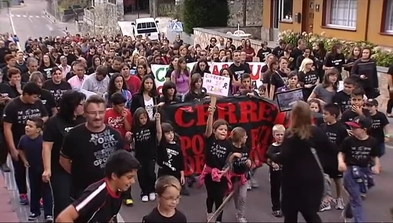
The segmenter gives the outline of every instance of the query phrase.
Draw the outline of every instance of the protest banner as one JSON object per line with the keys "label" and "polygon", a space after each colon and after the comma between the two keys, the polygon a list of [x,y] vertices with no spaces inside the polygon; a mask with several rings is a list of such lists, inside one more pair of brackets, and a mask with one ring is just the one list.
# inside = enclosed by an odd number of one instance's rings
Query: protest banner
{"label": "protest banner", "polygon": [[[162,65],[152,64],[151,66],[151,70],[155,78],[155,80],[156,86],[158,91],[161,92],[162,87],[165,82],[165,77],[166,73],[169,68],[169,65]],[[249,64],[252,72],[251,76],[252,84],[256,89],[258,87],[263,84],[260,80],[261,70],[265,63],[261,62],[250,62]],[[209,62],[210,70],[212,74],[214,74],[218,75],[221,69],[229,67],[232,63],[233,62]],[[192,62],[193,63],[187,63],[187,68],[191,71],[196,63]]]}
{"label": "protest banner", "polygon": [[[272,141],[272,128],[276,121],[276,117],[279,113],[277,106],[271,101],[260,98],[243,96],[239,97],[229,97],[217,99],[216,108],[215,119],[223,119],[227,121],[231,128],[239,126],[245,129],[248,135],[247,145],[251,149],[250,156],[257,166],[260,166],[265,159],[265,152]],[[192,102],[172,104],[163,106],[161,109],[165,114],[169,114],[164,121],[170,122],[174,127],[176,132],[180,137],[180,145],[182,149],[186,164],[185,174],[189,175],[193,173],[201,173],[204,163],[205,140],[203,135],[205,131],[208,112],[207,112],[210,100],[198,103]]]}

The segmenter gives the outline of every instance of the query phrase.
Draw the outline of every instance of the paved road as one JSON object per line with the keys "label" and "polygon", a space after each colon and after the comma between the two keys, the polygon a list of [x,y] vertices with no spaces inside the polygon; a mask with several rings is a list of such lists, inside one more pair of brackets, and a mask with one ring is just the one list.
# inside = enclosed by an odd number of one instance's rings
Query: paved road
{"label": "paved road", "polygon": [[[40,0],[27,0],[25,6],[22,7],[10,8],[9,13],[11,30],[10,33],[16,33],[20,39],[20,43],[23,50],[25,41],[30,37],[35,38],[49,36],[64,36],[64,27],[61,26],[61,24],[57,24],[52,21],[49,21],[43,13],[43,11],[46,6],[47,2]],[[5,12],[1,15],[4,17]]]}

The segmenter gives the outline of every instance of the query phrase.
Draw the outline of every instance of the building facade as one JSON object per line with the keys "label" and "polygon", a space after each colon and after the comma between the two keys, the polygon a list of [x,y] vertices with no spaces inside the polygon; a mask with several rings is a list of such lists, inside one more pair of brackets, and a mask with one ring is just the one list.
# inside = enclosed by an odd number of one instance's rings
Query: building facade
{"label": "building facade", "polygon": [[368,41],[381,46],[393,47],[393,0],[263,0],[263,28],[269,27],[269,32],[273,34],[276,38],[278,32],[286,30],[292,30],[296,32],[303,32],[319,34],[323,32],[328,36],[334,37],[340,39],[358,41]]}

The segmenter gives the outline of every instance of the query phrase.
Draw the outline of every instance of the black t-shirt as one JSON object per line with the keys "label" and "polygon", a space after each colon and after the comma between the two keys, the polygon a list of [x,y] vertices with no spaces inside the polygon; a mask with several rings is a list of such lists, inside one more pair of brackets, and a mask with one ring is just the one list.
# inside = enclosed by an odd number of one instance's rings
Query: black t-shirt
{"label": "black t-shirt", "polygon": [[283,76],[280,76],[284,73],[280,72],[276,71],[277,72],[274,72],[270,78],[270,84],[275,86],[275,92],[273,93],[277,92],[277,89],[284,86],[285,84],[285,80]]}
{"label": "black t-shirt", "polygon": [[242,74],[246,73],[251,74],[251,71],[248,65],[242,64],[242,63],[238,66],[237,66],[233,63],[229,66],[229,70],[234,74],[234,79],[237,81],[241,79]]}
{"label": "black t-shirt", "polygon": [[187,223],[187,219],[185,215],[181,212],[179,210],[175,210],[175,214],[173,216],[169,217],[164,216],[159,212],[157,208],[154,208],[149,214],[143,217],[142,222],[143,223]]}
{"label": "black t-shirt", "polygon": [[108,68],[108,73],[110,77],[114,74],[117,73],[121,72],[118,70],[113,69],[112,67],[108,67],[107,70]]}
{"label": "black t-shirt", "polygon": [[340,107],[341,113],[343,113],[347,110],[351,108],[351,98],[350,94],[348,94],[343,91],[338,91],[333,97],[332,101],[335,103]]}
{"label": "black t-shirt", "polygon": [[106,222],[110,222],[119,212],[122,204],[122,200],[119,192],[113,192],[109,187],[105,180],[100,180],[92,184],[86,188],[80,197],[77,198],[72,204],[75,208],[79,215],[75,222],[90,222],[95,223]]}
{"label": "black t-shirt", "polygon": [[182,151],[180,147],[177,143],[173,143],[161,142],[158,147],[157,152],[157,163],[163,170],[164,171],[170,173],[170,172],[174,172],[179,173],[179,172],[184,170],[184,157]]}
{"label": "black t-shirt", "polygon": [[107,126],[102,132],[97,133],[89,131],[84,123],[73,128],[65,135],[61,152],[62,156],[72,161],[71,170],[71,174],[74,196],[85,189],[89,185],[103,178],[104,178],[104,168],[107,160],[114,151],[124,148],[123,144],[123,140],[118,131]]}
{"label": "black t-shirt", "polygon": [[348,135],[346,127],[343,123],[339,122],[336,122],[336,123],[329,125],[326,123],[324,123],[320,126],[321,130],[322,128],[330,140],[335,146],[335,149],[339,150],[338,149],[342,142]]}
{"label": "black t-shirt", "polygon": [[[340,121],[344,123],[350,121],[351,121],[355,118],[359,116],[360,115],[350,109],[345,111],[344,111],[341,117]],[[369,117],[370,117],[370,115],[369,110],[368,110],[364,108],[362,108],[362,112],[364,116]]]}
{"label": "black t-shirt", "polygon": [[[279,154],[281,153],[281,144],[273,144],[269,146],[266,152],[267,159],[268,158],[272,160],[274,160],[274,157]],[[272,167],[271,170],[273,170]],[[280,167],[279,171],[281,169]],[[275,171],[277,171],[276,169]]]}
{"label": "black t-shirt", "polygon": [[[15,98],[21,95],[17,89],[16,86],[11,85],[8,83],[7,83],[10,88],[11,92],[10,90],[10,94],[9,97],[11,98]],[[22,90],[25,84],[23,81],[21,84],[21,88]]]}
{"label": "black t-shirt", "polygon": [[49,116],[52,116],[52,108],[55,108],[57,106],[55,100],[53,96],[48,90],[42,89],[41,88],[41,93],[40,98],[46,109]]}
{"label": "black t-shirt", "polygon": [[41,100],[37,100],[34,104],[27,104],[23,102],[19,97],[18,97],[11,100],[6,106],[4,110],[3,117],[3,122],[11,123],[12,125],[11,131],[12,131],[15,146],[17,146],[19,140],[25,133],[25,127],[26,123],[29,118],[38,117],[43,118],[49,116]]}
{"label": "black t-shirt", "polygon": [[381,112],[377,111],[377,113],[373,115],[370,114],[371,123],[372,123],[371,127],[368,131],[368,134],[373,137],[379,142],[377,143],[384,143],[385,138],[384,127],[389,124],[389,122],[385,114]]}
{"label": "black t-shirt", "polygon": [[132,131],[135,144],[135,156],[138,160],[142,160],[146,161],[151,160],[156,158],[157,142],[157,136],[156,123],[153,121],[151,121],[142,127],[137,126],[133,126]]}
{"label": "black t-shirt", "polygon": [[378,143],[376,139],[370,136],[365,140],[360,140],[353,136],[347,136],[343,141],[339,149],[339,151],[343,153],[345,157],[344,156],[344,161],[348,166],[352,166],[367,167],[370,163],[372,157],[378,157],[379,153],[378,148]]}
{"label": "black t-shirt", "polygon": [[314,89],[317,83],[318,79],[318,74],[314,71],[312,71],[305,73],[301,71],[299,73],[299,82],[301,82],[305,85],[311,84],[315,86],[308,88],[303,87],[303,97],[306,102]]}
{"label": "black t-shirt", "polygon": [[47,66],[43,64],[42,63],[38,69],[38,71],[40,71],[43,75],[45,79],[46,80],[51,78],[52,76],[51,71],[52,73],[52,70],[55,66],[55,64],[49,64],[49,66]]}
{"label": "black t-shirt", "polygon": [[259,49],[257,53],[257,57],[259,58],[260,62],[264,62],[267,55],[271,53],[273,51],[269,48],[265,48],[267,49],[260,48],[262,49]]}
{"label": "black t-shirt", "polygon": [[[325,64],[323,64],[327,67],[332,67],[336,68],[339,72],[340,73],[341,73],[343,64],[345,63],[345,58],[343,54],[341,52],[340,54],[332,55],[333,54],[328,54],[325,59]],[[340,76],[341,78],[341,75]]]}
{"label": "black t-shirt", "polygon": [[217,140],[214,135],[213,133],[210,137],[206,138],[205,139],[205,164],[210,167],[213,168],[223,169],[225,167],[227,159],[229,155],[232,151],[232,147],[233,147],[229,140],[226,139],[222,140]]}
{"label": "black t-shirt", "polygon": [[61,98],[64,92],[65,92],[72,89],[71,85],[67,82],[66,81],[62,81],[58,84],[55,84],[52,80],[48,80],[44,82],[42,88],[48,90],[53,96],[56,103],[57,105]]}
{"label": "black t-shirt", "polygon": [[62,168],[59,163],[60,152],[63,142],[64,137],[73,127],[85,122],[85,118],[82,116],[78,116],[75,120],[69,121],[64,120],[58,113],[56,115],[49,118],[45,126],[43,133],[43,142],[53,142],[51,153],[51,165],[52,171]]}
{"label": "black t-shirt", "polygon": [[250,149],[246,146],[241,146],[243,147],[239,148],[233,145],[232,149],[232,153],[240,153],[242,156],[239,158],[235,158],[233,161],[233,172],[236,174],[242,174],[246,173],[249,169],[246,164],[246,162],[249,158]]}

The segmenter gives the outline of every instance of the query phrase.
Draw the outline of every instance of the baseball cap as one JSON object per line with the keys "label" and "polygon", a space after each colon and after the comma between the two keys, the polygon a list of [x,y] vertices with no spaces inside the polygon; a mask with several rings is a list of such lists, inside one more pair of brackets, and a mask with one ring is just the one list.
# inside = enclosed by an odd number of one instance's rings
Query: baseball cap
{"label": "baseball cap", "polygon": [[365,105],[374,106],[378,106],[378,101],[375,99],[367,99],[365,103]]}
{"label": "baseball cap", "polygon": [[364,129],[365,128],[367,129],[371,127],[371,123],[370,119],[364,116],[359,116],[349,122],[344,122],[349,126],[355,128],[360,128]]}

